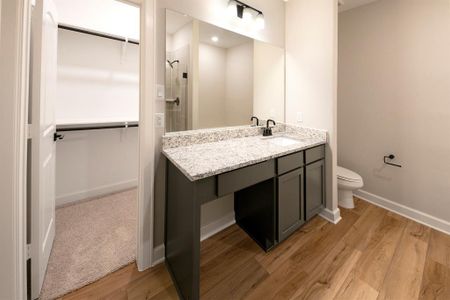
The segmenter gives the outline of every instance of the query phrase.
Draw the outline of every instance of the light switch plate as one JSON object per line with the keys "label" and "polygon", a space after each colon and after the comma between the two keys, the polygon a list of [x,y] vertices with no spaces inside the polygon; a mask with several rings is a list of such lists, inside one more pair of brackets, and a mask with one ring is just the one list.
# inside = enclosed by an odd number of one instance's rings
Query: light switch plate
{"label": "light switch plate", "polygon": [[162,101],[166,100],[165,99],[165,86],[163,85],[158,84],[157,86],[156,84],[156,99]]}
{"label": "light switch plate", "polygon": [[164,113],[155,113],[155,127],[158,128],[164,128]]}
{"label": "light switch plate", "polygon": [[303,113],[301,112],[297,112],[297,116],[296,120],[297,118],[297,123],[303,123]]}

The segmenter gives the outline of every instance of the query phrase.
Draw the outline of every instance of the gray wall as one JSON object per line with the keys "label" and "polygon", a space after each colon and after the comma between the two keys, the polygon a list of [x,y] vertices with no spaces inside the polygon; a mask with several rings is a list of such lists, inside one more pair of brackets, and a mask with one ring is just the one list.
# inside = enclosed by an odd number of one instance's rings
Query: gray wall
{"label": "gray wall", "polygon": [[[366,182],[363,190],[450,222],[449,196],[450,192],[450,142],[448,138],[450,124],[450,3],[444,0],[383,0],[339,14],[338,154],[338,163],[359,173]],[[383,156],[389,153],[395,153],[403,168],[386,167],[382,162]]]}

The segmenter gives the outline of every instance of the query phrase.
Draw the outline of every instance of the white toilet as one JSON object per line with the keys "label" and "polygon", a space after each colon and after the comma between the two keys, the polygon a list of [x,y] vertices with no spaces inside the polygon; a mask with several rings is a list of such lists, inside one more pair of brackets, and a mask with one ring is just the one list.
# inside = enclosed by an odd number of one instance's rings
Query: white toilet
{"label": "white toilet", "polygon": [[352,171],[342,167],[337,166],[338,190],[338,205],[344,208],[350,209],[354,208],[353,191],[359,189],[363,187],[363,181],[362,177],[358,174]]}

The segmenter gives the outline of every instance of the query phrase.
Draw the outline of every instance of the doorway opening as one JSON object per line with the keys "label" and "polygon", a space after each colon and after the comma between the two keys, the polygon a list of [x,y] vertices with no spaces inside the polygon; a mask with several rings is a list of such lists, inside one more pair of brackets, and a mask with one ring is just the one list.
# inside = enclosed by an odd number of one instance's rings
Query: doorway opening
{"label": "doorway opening", "polygon": [[29,235],[31,246],[31,269],[30,278],[32,299],[53,299],[68,293],[94,281],[136,260],[138,228],[138,203],[137,195],[139,150],[140,52],[139,46],[140,26],[140,8],[117,0],[87,0],[83,1],[59,0],[37,0],[32,19],[30,123],[33,123],[33,137],[29,145],[30,178],[29,183]]}

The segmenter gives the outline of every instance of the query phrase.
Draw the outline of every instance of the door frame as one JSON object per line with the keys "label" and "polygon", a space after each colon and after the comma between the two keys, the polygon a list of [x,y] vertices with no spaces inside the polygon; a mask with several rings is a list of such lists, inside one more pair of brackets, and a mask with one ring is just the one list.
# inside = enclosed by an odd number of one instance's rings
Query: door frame
{"label": "door frame", "polygon": [[0,77],[1,81],[0,94],[0,110],[2,114],[0,121],[0,127],[3,131],[2,144],[0,148],[0,154],[2,161],[2,165],[0,169],[0,189],[2,193],[0,216],[0,241],[2,245],[2,254],[0,258],[0,298],[7,299],[26,299],[26,261],[27,257],[26,246],[26,186],[27,124],[28,102],[30,25],[29,20],[31,13],[29,4],[30,0],[18,0],[16,1],[2,1],[0,9],[1,16],[0,21],[0,44],[2,56],[0,58]]}
{"label": "door frame", "polygon": [[156,0],[125,0],[130,4],[136,5],[140,1],[140,32],[140,90],[139,131],[139,164],[138,187],[138,220],[137,253],[137,265],[139,272],[151,267],[153,263],[154,231],[154,178],[156,169],[155,164],[155,123],[154,119],[156,87],[156,70],[155,66],[156,60],[155,18]]}
{"label": "door frame", "polygon": [[[2,1],[0,9],[1,48],[6,59],[0,59],[2,84],[1,89],[2,102],[0,106],[9,118],[0,120],[1,129],[5,132],[0,152],[6,163],[0,170],[1,179],[9,179],[0,183],[0,187],[5,190],[3,196],[2,209],[5,213],[5,217],[1,213],[0,224],[0,241],[5,250],[0,258],[0,298],[13,299],[27,299],[27,293],[27,195],[27,156],[29,79],[30,63],[29,58],[30,50],[31,0],[18,0],[14,1]],[[153,258],[154,216],[155,135],[154,121],[155,85],[155,0],[142,0],[139,5],[136,0],[125,0],[125,2],[140,6],[140,81],[139,146],[138,197],[137,264],[138,270],[142,271],[152,266]]]}

